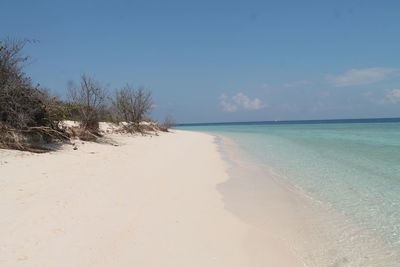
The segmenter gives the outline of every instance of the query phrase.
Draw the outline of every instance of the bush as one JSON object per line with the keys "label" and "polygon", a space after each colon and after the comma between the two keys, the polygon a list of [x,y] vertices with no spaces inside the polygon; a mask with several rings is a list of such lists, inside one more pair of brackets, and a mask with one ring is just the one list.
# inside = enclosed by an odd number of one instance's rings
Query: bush
{"label": "bush", "polygon": [[33,86],[30,79],[22,70],[24,64],[29,58],[21,55],[21,51],[28,41],[18,41],[6,39],[0,41],[0,122],[5,125],[19,129],[36,126],[49,126],[48,113],[44,104],[42,94],[38,88]]}
{"label": "bush", "polygon": [[129,123],[140,124],[140,122],[144,120],[146,115],[150,112],[153,107],[153,103],[151,93],[144,90],[144,88],[134,89],[132,86],[128,85],[118,90],[117,89],[113,103],[114,108],[120,120]]}
{"label": "bush", "polygon": [[24,65],[28,58],[21,55],[21,51],[28,41],[19,41],[8,39],[0,40],[0,147],[34,151],[39,151],[35,144],[49,142],[55,139],[60,140],[65,140],[68,138],[58,127],[57,121],[62,120],[62,115],[58,107],[58,103],[55,98],[50,97],[48,93],[39,89],[37,86],[33,86],[31,81],[22,70]]}
{"label": "bush", "polygon": [[78,120],[81,124],[81,127],[93,133],[98,133],[99,129],[99,123],[101,111],[105,109],[106,94],[105,89],[101,86],[99,82],[84,74],[81,76],[80,87],[73,87],[69,88],[69,92],[73,107],[76,108]]}
{"label": "bush", "polygon": [[163,131],[168,132],[170,128],[171,128],[176,125],[176,124],[175,120],[171,117],[173,116],[167,115],[164,120],[164,121],[160,126],[160,130]]}

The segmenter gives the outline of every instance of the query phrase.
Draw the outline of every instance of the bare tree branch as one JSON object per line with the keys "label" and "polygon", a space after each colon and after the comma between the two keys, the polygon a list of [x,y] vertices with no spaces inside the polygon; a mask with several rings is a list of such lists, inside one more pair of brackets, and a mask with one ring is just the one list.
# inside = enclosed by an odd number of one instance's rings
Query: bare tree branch
{"label": "bare tree branch", "polygon": [[136,90],[130,85],[126,85],[126,86],[116,91],[115,98],[113,104],[121,120],[126,121],[124,122],[139,124],[150,111],[153,107],[153,103],[152,99],[151,92],[146,92],[144,88],[140,88]]}
{"label": "bare tree branch", "polygon": [[71,99],[74,103],[78,104],[78,108],[81,125],[85,129],[97,132],[99,127],[99,117],[100,111],[105,108],[106,94],[105,89],[101,86],[99,82],[88,76],[85,74],[81,76],[80,85],[79,87],[73,87],[69,88],[69,95]]}

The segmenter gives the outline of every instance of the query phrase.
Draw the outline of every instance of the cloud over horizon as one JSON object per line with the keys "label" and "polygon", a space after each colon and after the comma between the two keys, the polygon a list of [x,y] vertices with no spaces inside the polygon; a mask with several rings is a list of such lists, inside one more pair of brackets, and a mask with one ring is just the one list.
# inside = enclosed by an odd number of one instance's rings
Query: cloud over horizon
{"label": "cloud over horizon", "polygon": [[332,85],[336,87],[343,87],[357,85],[365,85],[370,84],[384,80],[395,74],[399,74],[400,70],[395,68],[376,67],[372,68],[356,69],[351,69],[344,73],[340,75],[333,75],[329,74],[325,76],[326,80]]}
{"label": "cloud over horizon", "polygon": [[223,94],[223,95],[220,96],[220,105],[221,105],[223,110],[227,112],[233,112],[237,110],[237,106],[229,102],[229,100],[227,100],[227,96]]}
{"label": "cloud over horizon", "polygon": [[382,104],[396,104],[400,103],[400,89],[395,89],[391,90],[386,94],[384,99],[382,99],[377,103]]}
{"label": "cloud over horizon", "polygon": [[229,98],[225,95],[224,94],[220,96],[220,106],[221,104],[223,110],[227,112],[234,112],[238,110],[239,108],[247,110],[258,110],[268,106],[265,104],[258,98],[251,99],[248,96],[241,92],[239,92],[230,98]]}

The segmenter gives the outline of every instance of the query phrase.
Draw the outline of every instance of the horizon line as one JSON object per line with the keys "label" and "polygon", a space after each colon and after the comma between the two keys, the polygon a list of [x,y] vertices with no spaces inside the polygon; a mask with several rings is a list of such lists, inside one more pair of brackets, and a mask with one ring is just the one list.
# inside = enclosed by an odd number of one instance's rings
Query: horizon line
{"label": "horizon line", "polygon": [[[273,124],[274,123],[278,124],[282,124],[290,122],[333,122],[353,121],[357,121],[361,123],[363,122],[361,121],[370,122],[400,122],[400,117],[378,117],[376,118],[358,118],[336,119],[320,119],[298,120],[277,120],[255,121],[236,121],[214,122],[201,122],[177,123],[176,126],[185,126],[192,125],[194,126],[199,125],[222,124],[239,124],[244,123],[248,124],[269,123]],[[379,120],[387,120],[385,121],[377,121]]]}

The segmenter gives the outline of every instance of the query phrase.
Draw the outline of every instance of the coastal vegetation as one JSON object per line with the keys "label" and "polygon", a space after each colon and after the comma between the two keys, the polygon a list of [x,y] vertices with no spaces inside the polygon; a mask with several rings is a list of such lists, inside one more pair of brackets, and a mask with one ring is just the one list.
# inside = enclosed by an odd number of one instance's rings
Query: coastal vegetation
{"label": "coastal vegetation", "polygon": [[127,123],[123,125],[125,130],[128,132],[135,132],[137,131],[142,132],[144,129],[140,127],[140,122],[142,122],[146,114],[153,108],[153,103],[150,91],[147,93],[143,87],[136,89],[130,85],[126,85],[126,86],[120,89],[116,90],[115,95],[113,102],[113,106],[115,113],[117,117],[117,121],[123,121]]}
{"label": "coastal vegetation", "polygon": [[[51,94],[50,91],[33,84],[32,79],[23,71],[24,67],[29,61],[29,57],[22,54],[24,46],[33,42],[29,40],[17,40],[7,38],[0,40],[0,148],[26,150],[34,152],[42,152],[54,149],[56,144],[70,141],[72,137],[84,140],[94,141],[103,136],[99,127],[99,121],[104,121],[118,125],[118,132],[137,133],[144,134],[150,132],[167,131],[172,124],[168,123],[160,124],[148,117],[150,112],[154,106],[151,93],[142,87],[137,89],[131,85],[127,85],[111,93],[98,81],[86,74],[82,74],[78,85],[73,85],[68,88],[66,98],[62,99]],[[62,124],[66,120],[76,121],[78,125],[73,127]]]}

